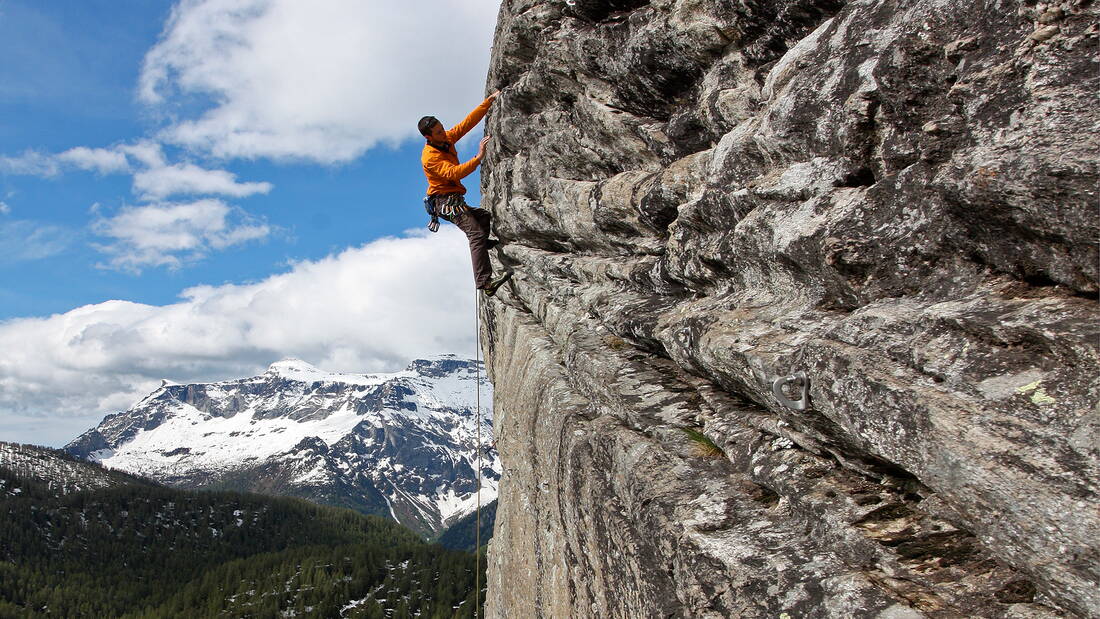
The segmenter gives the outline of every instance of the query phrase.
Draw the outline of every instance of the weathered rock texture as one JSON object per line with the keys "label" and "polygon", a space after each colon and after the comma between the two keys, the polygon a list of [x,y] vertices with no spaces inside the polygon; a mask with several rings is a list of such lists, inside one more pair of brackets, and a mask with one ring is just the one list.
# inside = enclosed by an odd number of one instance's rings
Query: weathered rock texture
{"label": "weathered rock texture", "polygon": [[[505,470],[490,563],[487,614],[492,617],[1015,617],[1100,616],[1100,461],[1097,164],[1097,8],[1092,2],[755,0],[504,0],[487,87],[504,90],[487,123],[492,141],[481,187],[502,243],[495,258],[517,271],[512,285],[482,306],[483,340],[496,395],[495,430]],[[809,406],[793,411],[772,394],[773,379],[797,371],[809,376]],[[713,458],[682,429],[699,429],[725,452]]]}

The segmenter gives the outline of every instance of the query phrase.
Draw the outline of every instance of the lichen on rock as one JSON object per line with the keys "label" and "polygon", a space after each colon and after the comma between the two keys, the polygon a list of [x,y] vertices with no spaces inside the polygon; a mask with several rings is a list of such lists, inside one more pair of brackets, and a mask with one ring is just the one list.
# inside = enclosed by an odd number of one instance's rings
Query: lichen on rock
{"label": "lichen on rock", "polygon": [[[1021,617],[1100,616],[1100,358],[1098,168],[1098,10],[1087,0],[1047,3],[915,1],[504,0],[487,85],[503,91],[486,123],[491,141],[481,189],[501,241],[494,258],[517,272],[510,285],[482,307],[482,342],[495,390],[497,444],[505,470],[489,562],[489,617]],[[776,379],[800,371],[809,379],[805,411],[785,406],[772,390]],[[704,458],[683,428],[700,429],[725,456]]]}

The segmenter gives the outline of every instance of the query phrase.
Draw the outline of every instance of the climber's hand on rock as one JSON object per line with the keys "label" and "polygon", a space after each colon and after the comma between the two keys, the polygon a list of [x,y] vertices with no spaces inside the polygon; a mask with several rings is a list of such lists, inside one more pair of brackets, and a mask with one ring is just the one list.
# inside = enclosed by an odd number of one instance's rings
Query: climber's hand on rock
{"label": "climber's hand on rock", "polygon": [[488,96],[489,101],[495,101],[495,100],[500,94],[500,90],[497,90]]}
{"label": "climber's hand on rock", "polygon": [[490,136],[486,135],[480,140],[477,156],[481,160],[484,156],[484,154],[486,145],[490,139]]}

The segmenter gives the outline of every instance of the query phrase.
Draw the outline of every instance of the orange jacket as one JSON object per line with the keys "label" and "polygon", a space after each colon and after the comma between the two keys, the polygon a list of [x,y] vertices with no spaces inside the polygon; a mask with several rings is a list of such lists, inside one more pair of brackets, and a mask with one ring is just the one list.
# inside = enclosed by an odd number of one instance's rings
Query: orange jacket
{"label": "orange jacket", "polygon": [[459,181],[473,172],[480,163],[480,159],[475,157],[464,163],[459,163],[457,152],[454,144],[480,122],[486,114],[492,102],[487,98],[462,121],[446,132],[450,143],[443,145],[445,149],[438,148],[430,143],[426,144],[422,152],[422,165],[429,185],[427,193],[433,195],[456,193],[465,194],[467,190]]}

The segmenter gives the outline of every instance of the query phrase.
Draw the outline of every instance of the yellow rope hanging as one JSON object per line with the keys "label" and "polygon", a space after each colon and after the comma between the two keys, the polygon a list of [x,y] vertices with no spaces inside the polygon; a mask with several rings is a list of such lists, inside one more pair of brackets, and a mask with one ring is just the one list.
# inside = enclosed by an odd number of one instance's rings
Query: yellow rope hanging
{"label": "yellow rope hanging", "polygon": [[475,527],[476,531],[475,536],[476,541],[475,548],[475,598],[474,617],[480,617],[480,546],[481,500],[480,493],[482,481],[482,453],[481,430],[480,393],[480,299],[479,291],[475,288],[475,333],[476,337],[475,346],[476,395],[477,453],[477,513]]}

